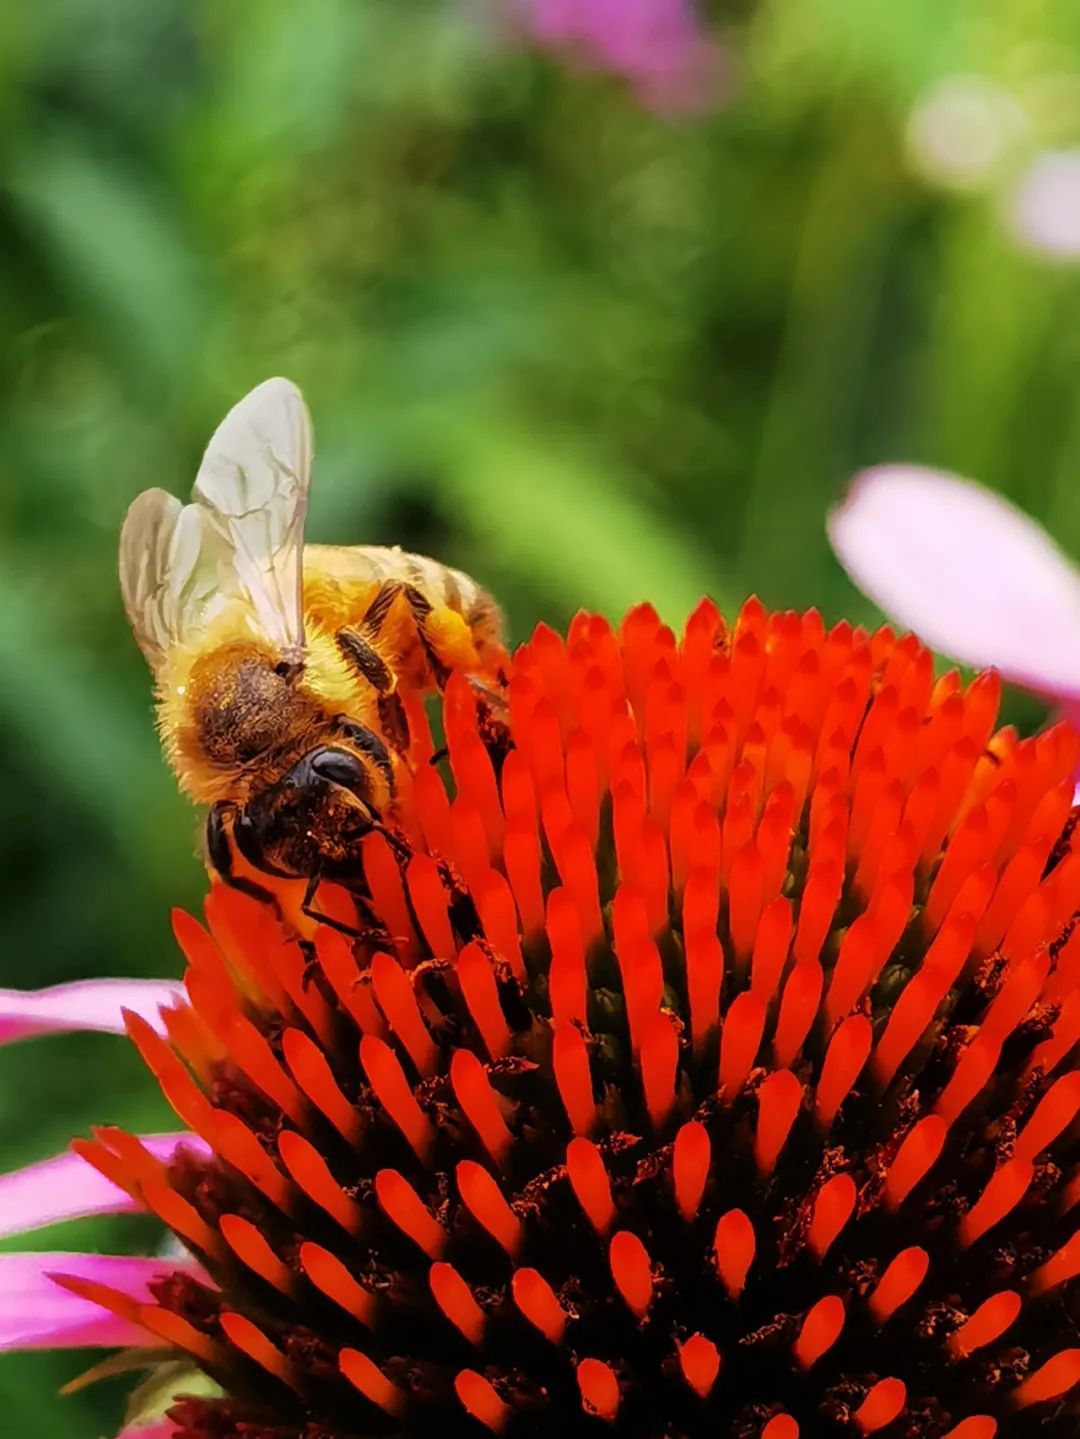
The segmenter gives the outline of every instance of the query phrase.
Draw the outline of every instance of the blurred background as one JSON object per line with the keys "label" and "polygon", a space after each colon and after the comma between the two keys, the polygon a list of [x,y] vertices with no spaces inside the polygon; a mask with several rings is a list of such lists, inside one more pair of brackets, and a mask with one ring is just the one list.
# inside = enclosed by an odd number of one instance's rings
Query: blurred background
{"label": "blurred background", "polygon": [[[726,0],[647,35],[578,32],[541,0],[231,0],[57,0],[8,9],[0,49],[0,926],[0,984],[38,985],[90,975],[174,973],[168,907],[200,903],[195,816],[176,796],[153,735],[148,677],[126,627],[115,584],[116,534],[127,503],[148,484],[186,493],[211,430],[234,400],[271,373],[292,376],[308,396],[319,440],[309,536],[320,541],[403,543],[470,570],[502,598],[515,640],[541,618],[561,624],[581,605],[612,614],[646,596],[675,624],[704,590],[732,609],[752,589],[771,605],[820,606],[828,620],[872,618],[827,550],[823,516],[859,466],[899,458],[954,468],[1011,495],[1080,554],[1080,6],[1065,0]],[[169,1127],[127,1045],[87,1035],[0,1050],[0,1166],[8,1168],[54,1152],[94,1122]],[[0,1360],[7,1431],[84,1439],[111,1432],[121,1391],[111,1383],[65,1400],[53,1396],[82,1355]],[[115,1221],[43,1233],[41,1247],[137,1248],[154,1240],[145,1224]],[[1012,698],[1012,717],[1038,723],[1038,704]]]}

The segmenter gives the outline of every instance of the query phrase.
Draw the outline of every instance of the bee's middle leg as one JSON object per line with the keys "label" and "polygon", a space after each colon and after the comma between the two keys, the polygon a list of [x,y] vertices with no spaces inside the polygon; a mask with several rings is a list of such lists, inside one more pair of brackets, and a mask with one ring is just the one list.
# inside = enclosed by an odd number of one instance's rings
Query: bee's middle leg
{"label": "bee's middle leg", "polygon": [[367,894],[361,893],[353,886],[346,886],[350,898],[357,910],[358,925],[348,925],[315,905],[320,884],[324,882],[324,877],[317,872],[309,876],[300,908],[305,916],[342,934],[352,940],[365,940],[392,953],[394,949],[393,937],[378,918]]}
{"label": "bee's middle leg", "polygon": [[343,628],[336,633],[337,644],[347,662],[365,679],[369,682],[380,696],[391,693],[395,686],[395,676],[386,661],[365,635],[355,629]]}
{"label": "bee's middle leg", "polygon": [[439,654],[430,634],[428,623],[434,607],[417,586],[395,579],[383,581],[376,592],[361,622],[361,629],[374,640],[378,638],[398,598],[403,597],[407,603],[414,632],[423,652],[436,686],[441,692],[449,678],[451,671]]}
{"label": "bee's middle leg", "polygon": [[[397,753],[404,754],[408,749],[410,738],[408,719],[403,705],[396,691],[396,679],[389,666],[366,636],[356,630],[347,628],[339,631],[336,637],[339,648],[349,664],[372,685],[377,695],[377,706],[381,728],[388,742]],[[366,618],[361,628],[367,628]]]}

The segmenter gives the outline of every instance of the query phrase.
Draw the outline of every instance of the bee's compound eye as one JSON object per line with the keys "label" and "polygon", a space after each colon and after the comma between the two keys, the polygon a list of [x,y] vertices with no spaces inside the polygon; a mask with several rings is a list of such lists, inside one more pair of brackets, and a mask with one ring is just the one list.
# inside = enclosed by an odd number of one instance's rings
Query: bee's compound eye
{"label": "bee's compound eye", "polygon": [[346,751],[327,748],[317,751],[309,757],[310,769],[319,777],[355,792],[366,792],[368,785],[368,778],[363,764],[352,754]]}

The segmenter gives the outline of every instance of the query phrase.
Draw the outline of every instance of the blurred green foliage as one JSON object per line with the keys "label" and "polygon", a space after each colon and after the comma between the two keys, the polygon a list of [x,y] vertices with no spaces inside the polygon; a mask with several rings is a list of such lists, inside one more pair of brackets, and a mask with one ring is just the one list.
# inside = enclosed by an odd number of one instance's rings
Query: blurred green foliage
{"label": "blurred green foliage", "polygon": [[[561,623],[582,604],[611,613],[644,596],[677,622],[703,590],[732,606],[751,589],[771,603],[869,617],[828,553],[822,519],[852,471],[898,457],[959,469],[1010,493],[1080,551],[1079,271],[1040,263],[1010,247],[994,200],[935,192],[904,165],[903,129],[915,99],[942,76],[976,71],[1020,91],[1064,76],[1041,120],[1044,143],[1076,142],[1080,7],[1063,0],[773,0],[715,7],[730,39],[731,97],[711,116],[669,121],[638,109],[623,86],[493,41],[475,0],[230,0],[54,0],[6,7],[0,46],[0,752],[3,774],[1,983],[37,984],[99,973],[164,974],[176,969],[167,908],[200,901],[195,822],[161,763],[150,717],[148,678],[123,621],[114,578],[115,537],[125,506],[147,484],[186,492],[211,429],[236,398],[268,374],[286,373],[303,387],[315,417],[319,450],[309,535],[325,542],[400,542],[468,568],[502,597],[516,639],[541,617]],[[0,1160],[6,1168],[52,1152],[96,1121],[161,1128],[168,1119],[125,1044],[84,1036],[0,1051]],[[112,1431],[122,1389],[113,1383],[63,1401],[53,1394],[80,1359],[46,1355],[0,1363],[6,1432],[84,1438]],[[116,1222],[43,1234],[40,1244],[138,1248],[148,1226]]]}

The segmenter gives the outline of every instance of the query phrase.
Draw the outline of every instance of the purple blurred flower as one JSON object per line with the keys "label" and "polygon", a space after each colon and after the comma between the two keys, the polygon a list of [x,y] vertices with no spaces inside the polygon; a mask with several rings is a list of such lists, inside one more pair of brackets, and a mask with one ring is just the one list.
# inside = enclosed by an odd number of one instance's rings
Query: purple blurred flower
{"label": "purple blurred flower", "polygon": [[827,529],[835,552],[855,584],[903,627],[914,629],[927,644],[972,666],[997,668],[1005,678],[1056,702],[1073,724],[1080,724],[1080,573],[1041,526],[1010,503],[972,481],[915,466],[893,464],[857,475],[844,502],[830,516]]}
{"label": "purple blurred flower", "polygon": [[1046,151],[1037,157],[1020,178],[1009,202],[1008,221],[1015,239],[1026,249],[1051,259],[1080,260],[1080,150]]}
{"label": "purple blurred flower", "polygon": [[661,112],[704,110],[719,101],[721,84],[721,51],[698,17],[689,0],[511,0],[515,22],[536,44],[576,55],[584,65],[626,77],[643,105]]}

